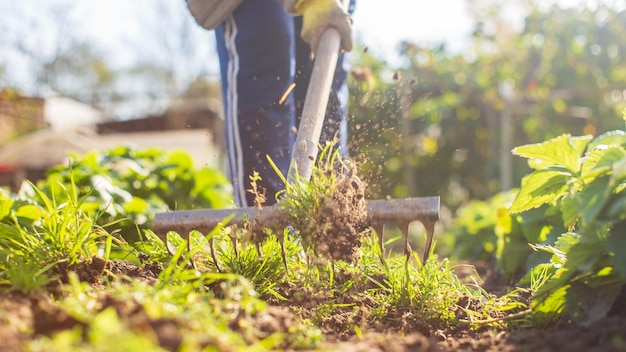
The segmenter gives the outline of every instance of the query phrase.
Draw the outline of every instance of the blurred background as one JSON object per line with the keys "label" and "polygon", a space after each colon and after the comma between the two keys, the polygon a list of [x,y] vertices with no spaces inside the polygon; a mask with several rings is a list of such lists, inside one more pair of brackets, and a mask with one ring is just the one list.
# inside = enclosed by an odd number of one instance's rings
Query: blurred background
{"label": "blurred background", "polygon": [[[443,0],[435,2],[396,0],[374,1],[359,0],[354,17],[356,46],[352,54],[350,118],[350,153],[368,183],[369,198],[439,195],[450,213],[472,200],[487,199],[500,192],[518,187],[522,176],[530,172],[524,161],[513,156],[510,150],[518,145],[540,142],[563,133],[596,135],[625,126],[621,114],[626,105],[626,1],[474,0]],[[0,185],[17,188],[23,179],[38,179],[51,166],[64,161],[69,150],[78,153],[121,145],[188,150],[197,165],[223,169],[221,100],[213,32],[200,29],[190,17],[183,0],[38,1],[0,2]]]}

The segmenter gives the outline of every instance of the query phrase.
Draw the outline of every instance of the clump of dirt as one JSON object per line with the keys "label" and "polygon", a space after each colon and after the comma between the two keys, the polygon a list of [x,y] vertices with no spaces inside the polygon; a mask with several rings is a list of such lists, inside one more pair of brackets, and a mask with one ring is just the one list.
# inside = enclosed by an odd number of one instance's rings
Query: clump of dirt
{"label": "clump of dirt", "polygon": [[330,346],[322,346],[336,351],[351,352],[386,352],[409,351],[416,351],[427,352],[444,351],[437,345],[437,341],[420,334],[399,335],[395,334],[388,334],[372,333],[357,339],[355,339]]}
{"label": "clump of dirt", "polygon": [[106,272],[118,277],[125,278],[125,277],[139,279],[149,283],[153,283],[163,269],[162,265],[158,263],[145,263],[141,266],[120,260],[110,260],[110,269]]}
{"label": "clump of dirt", "polygon": [[139,266],[132,263],[121,260],[108,260],[98,257],[93,257],[70,266],[63,262],[54,267],[52,272],[56,279],[50,282],[47,287],[50,292],[60,293],[59,290],[62,284],[68,284],[70,272],[76,274],[79,281],[88,283],[95,286],[104,285],[105,278],[109,277],[117,277],[124,280],[130,278],[138,279],[150,282],[155,281],[162,269],[161,264],[153,263],[147,263],[143,266]]}
{"label": "clump of dirt", "polygon": [[62,282],[67,283],[69,278],[67,276],[69,272],[74,272],[78,276],[79,280],[83,282],[87,282],[91,284],[97,284],[101,283],[101,280],[105,271],[106,270],[110,270],[113,266],[111,261],[108,261],[98,257],[94,257],[86,261],[80,262],[68,268],[66,272],[63,273],[61,280]]}
{"label": "clump of dirt", "polygon": [[313,221],[316,225],[311,234],[309,240],[313,245],[315,253],[323,257],[333,260],[343,260],[349,262],[355,262],[359,260],[360,256],[361,237],[366,227],[367,212],[364,193],[365,189],[364,183],[353,173],[346,175],[338,175],[336,188],[331,196],[322,198],[318,218]]}

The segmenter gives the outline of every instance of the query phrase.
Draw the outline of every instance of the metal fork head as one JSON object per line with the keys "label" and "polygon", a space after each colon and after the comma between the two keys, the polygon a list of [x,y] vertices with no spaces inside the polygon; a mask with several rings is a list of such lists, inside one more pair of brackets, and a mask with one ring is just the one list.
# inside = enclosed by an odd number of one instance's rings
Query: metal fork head
{"label": "metal fork head", "polygon": [[[227,209],[208,209],[181,211],[156,214],[152,227],[156,235],[168,245],[167,236],[168,231],[175,231],[187,241],[191,230],[197,230],[204,233],[209,233],[219,225],[226,226],[238,226],[248,222],[254,222],[259,226],[270,226],[274,223],[284,221],[287,215],[275,205],[259,209],[255,207]],[[368,217],[367,222],[376,232],[379,240],[378,242],[383,259],[385,254],[383,243],[383,232],[385,224],[393,223],[400,227],[403,236],[404,252],[408,257],[412,253],[408,240],[408,226],[413,221],[421,221],[428,233],[424,250],[423,261],[427,261],[433,239],[435,222],[439,219],[439,213],[440,201],[439,197],[415,197],[413,198],[369,200],[366,203]]]}
{"label": "metal fork head", "polygon": [[434,234],[434,226],[439,217],[440,197],[416,197],[412,198],[373,200],[367,202],[368,221],[378,236],[378,243],[383,260],[385,256],[385,251],[383,243],[383,232],[386,224],[392,223],[398,226],[403,236],[403,242],[404,252],[408,259],[412,252],[408,237],[409,224],[413,221],[420,221],[424,226],[427,232],[426,243],[424,247],[424,252],[422,258],[424,264],[427,261],[432,245]]}

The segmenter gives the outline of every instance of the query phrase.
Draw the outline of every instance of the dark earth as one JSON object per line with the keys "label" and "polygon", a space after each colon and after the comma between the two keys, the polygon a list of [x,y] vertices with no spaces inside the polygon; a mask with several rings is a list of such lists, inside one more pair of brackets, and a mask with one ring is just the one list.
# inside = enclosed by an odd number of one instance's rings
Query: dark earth
{"label": "dark earth", "polygon": [[[452,328],[445,330],[435,328],[406,312],[391,310],[383,320],[370,325],[365,321],[355,322],[353,316],[339,310],[327,318],[320,326],[325,337],[325,341],[319,350],[365,351],[626,351],[626,316],[624,310],[614,312],[607,317],[587,327],[579,327],[566,319],[542,328],[522,329],[509,332],[484,330],[472,331],[464,327]],[[38,335],[51,335],[81,323],[53,305],[50,297],[39,294],[27,295],[4,293],[0,295],[0,339],[2,352],[22,351],[23,343]],[[169,350],[176,350],[182,340],[176,320],[152,320],[141,307],[130,302],[121,302],[111,297],[102,297],[104,308],[114,306],[119,315],[127,318],[131,328],[150,328],[158,335],[160,345]],[[315,306],[317,298],[312,294],[299,299],[288,300],[290,305],[269,305],[267,311],[251,317],[250,323],[268,334],[286,329],[297,322],[299,316],[306,316],[307,309]],[[105,262],[97,259],[74,268],[80,278],[96,286],[102,285],[101,275],[105,267],[113,273],[153,282],[158,274],[158,267],[141,267],[119,261]],[[490,281],[493,274],[482,265],[477,267],[485,279],[485,283],[493,291],[504,291],[506,286],[497,286],[498,279]],[[355,324],[361,326],[363,334],[360,338],[346,333]],[[367,310],[367,305],[374,302],[362,302],[362,308]],[[32,335],[23,331],[33,331]]]}

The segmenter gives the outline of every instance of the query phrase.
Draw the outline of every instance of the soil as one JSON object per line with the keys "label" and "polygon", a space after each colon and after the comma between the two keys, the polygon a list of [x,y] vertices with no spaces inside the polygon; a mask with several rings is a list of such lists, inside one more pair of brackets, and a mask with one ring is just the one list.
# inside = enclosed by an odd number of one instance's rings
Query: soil
{"label": "soil", "polygon": [[[461,327],[444,330],[430,325],[408,312],[400,310],[390,310],[386,317],[371,322],[363,320],[371,303],[364,299],[360,303],[362,314],[356,318],[352,308],[344,310],[338,309],[323,322],[320,327],[325,337],[321,350],[363,351],[626,351],[626,311],[622,309],[588,327],[582,327],[566,320],[542,328],[522,329],[509,332],[500,332],[488,330],[474,331]],[[0,339],[3,351],[21,351],[24,343],[38,335],[49,335],[82,324],[54,305],[50,297],[42,295],[24,295],[13,293],[2,293],[0,297]],[[263,337],[278,331],[285,331],[295,324],[299,317],[306,317],[320,300],[324,300],[323,293],[307,292],[280,305],[270,303],[266,312],[251,317],[249,323],[257,329]],[[112,297],[102,296],[102,308],[114,307],[120,315],[126,317],[132,326],[151,329],[158,337],[160,345],[169,350],[176,350],[183,339],[177,326],[182,323],[175,320],[153,320],[139,306],[129,302],[122,302]],[[106,262],[96,259],[73,268],[80,278],[94,285],[103,285],[104,270],[119,277],[129,277],[153,282],[158,274],[159,267],[150,266],[142,267],[119,261]],[[506,285],[482,263],[476,268],[485,278],[485,285],[494,291],[506,290]],[[361,326],[362,336],[358,337],[345,331],[354,331],[354,325]]]}

